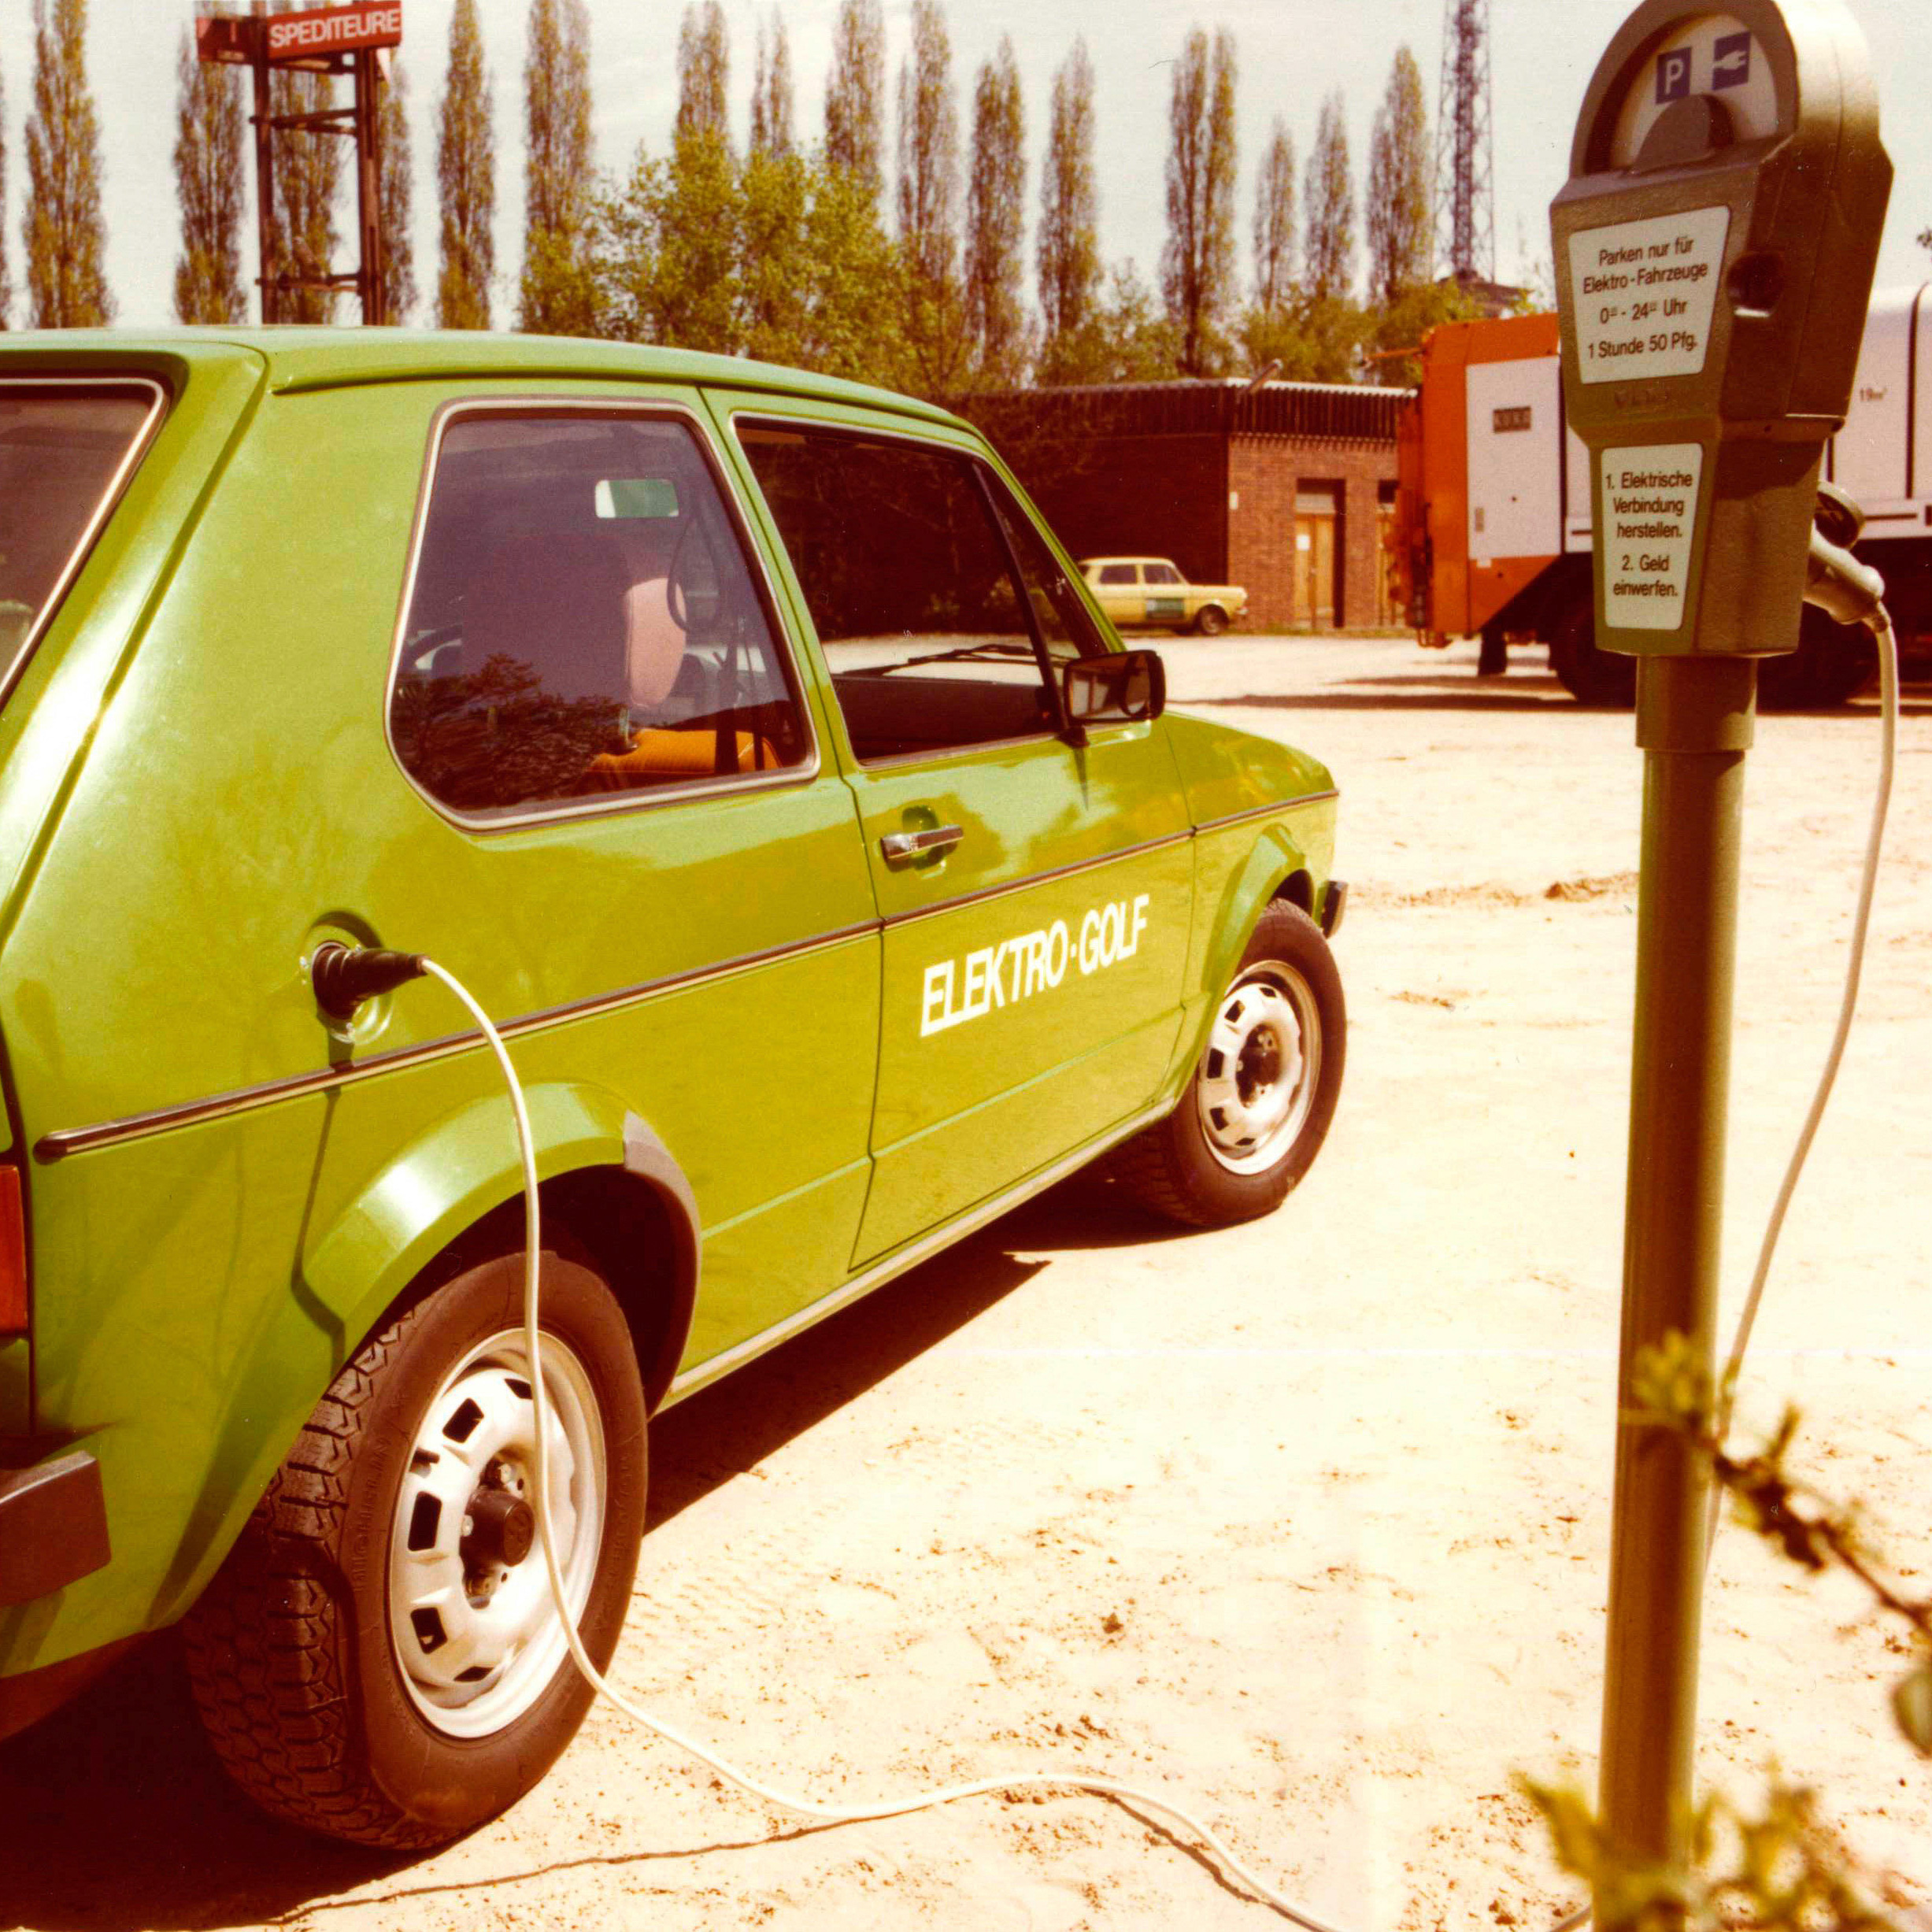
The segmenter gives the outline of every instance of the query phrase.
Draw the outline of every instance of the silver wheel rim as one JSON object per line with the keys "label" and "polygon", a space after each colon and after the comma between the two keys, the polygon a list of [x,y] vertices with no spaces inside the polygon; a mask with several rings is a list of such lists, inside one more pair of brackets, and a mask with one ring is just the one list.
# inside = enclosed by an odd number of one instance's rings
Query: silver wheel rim
{"label": "silver wheel rim", "polygon": [[1282,961],[1265,960],[1249,966],[1223,997],[1216,1016],[1195,1084],[1197,1112],[1208,1149],[1220,1164],[1232,1173],[1250,1175],[1271,1168],[1286,1154],[1307,1123],[1321,1075],[1321,1030],[1312,990],[1298,971]]}
{"label": "silver wheel rim", "polygon": [[[553,1603],[531,1512],[535,1423],[524,1334],[506,1330],[477,1345],[449,1375],[424,1412],[402,1480],[392,1524],[388,1590],[391,1646],[411,1701],[434,1728],[454,1738],[482,1738],[514,1723],[542,1696],[568,1653],[564,1630]],[[580,1619],[596,1570],[605,1512],[607,1467],[601,1418],[588,1374],[566,1344],[546,1334],[542,1350],[550,1426],[546,1442],[550,1516],[572,1617]]]}

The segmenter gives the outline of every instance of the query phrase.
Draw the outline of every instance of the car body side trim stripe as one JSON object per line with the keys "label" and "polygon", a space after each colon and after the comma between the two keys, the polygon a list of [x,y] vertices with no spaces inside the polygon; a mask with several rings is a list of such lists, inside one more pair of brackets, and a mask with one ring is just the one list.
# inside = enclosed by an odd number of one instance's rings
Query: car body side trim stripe
{"label": "car body side trim stripe", "polygon": [[[503,1023],[499,1029],[506,1040],[532,1034],[567,1022],[609,1013],[680,989],[694,986],[779,960],[838,946],[887,929],[1100,868],[1237,824],[1338,797],[1333,789],[1255,807],[1117,851],[881,919],[861,922],[830,932],[526,1014]],[[83,1127],[50,1131],[33,1143],[35,1160],[46,1165],[79,1153],[351,1085],[385,1073],[475,1050],[484,1046],[481,1034],[472,1031],[444,1036],[350,1064],[324,1068]]]}
{"label": "car body side trim stripe", "polygon": [[[276,1080],[94,1125],[44,1134],[34,1145],[35,1158],[43,1165],[80,1153],[342,1086],[393,1071],[480,1049],[486,1044],[479,1032],[467,1031],[372,1056],[365,1060]],[[879,932],[882,923],[874,919],[824,934],[518,1016],[498,1028],[506,1040],[531,1035],[572,1020],[602,1015],[670,993],[784,960],[842,946]]]}

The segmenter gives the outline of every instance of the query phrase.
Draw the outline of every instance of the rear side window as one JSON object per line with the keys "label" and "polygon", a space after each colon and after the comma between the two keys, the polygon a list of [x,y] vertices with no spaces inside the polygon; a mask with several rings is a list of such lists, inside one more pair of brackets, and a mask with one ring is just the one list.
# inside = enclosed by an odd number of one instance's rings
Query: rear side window
{"label": "rear side window", "polygon": [[1108,564],[1102,567],[1100,574],[1100,583],[1105,586],[1133,585],[1138,581],[1137,567],[1130,564]]}
{"label": "rear side window", "polygon": [[10,683],[26,652],[55,609],[132,471],[165,404],[162,390],[150,380],[0,383],[0,683]]}
{"label": "rear side window", "polygon": [[442,432],[410,589],[389,708],[392,741],[405,770],[434,800],[456,813],[487,821],[631,793],[780,775],[806,764],[812,748],[787,659],[734,519],[698,438],[683,420],[635,413],[562,411],[461,414]]}

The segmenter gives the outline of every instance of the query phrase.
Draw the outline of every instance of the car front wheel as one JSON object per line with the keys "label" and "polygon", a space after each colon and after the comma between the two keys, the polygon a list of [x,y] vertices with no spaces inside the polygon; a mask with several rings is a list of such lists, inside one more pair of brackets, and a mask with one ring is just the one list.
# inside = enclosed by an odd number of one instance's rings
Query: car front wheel
{"label": "car front wheel", "polygon": [[1310,1168],[1326,1137],[1339,1095],[1345,1049],[1345,1004],[1334,957],[1317,926],[1295,906],[1276,901],[1260,919],[1234,977],[1215,1009],[1205,1049],[1179,1107],[1125,1145],[1114,1160],[1116,1175],[1144,1205],[1169,1219],[1198,1227],[1226,1225],[1257,1217],[1276,1208]]}
{"label": "car front wheel", "polygon": [[[534,1507],[536,1416],[522,1314],[523,1257],[510,1253],[468,1270],[409,1306],[366,1341],[324,1395],[216,1579],[183,1627],[191,1682],[216,1752],[251,1798],[291,1823],[362,1843],[412,1849],[444,1843],[497,1815],[538,1782],[579,1727],[593,1693],[570,1658],[539,1545]],[[602,1668],[616,1646],[635,1569],[646,1494],[645,1405],[627,1322],[606,1284],[587,1267],[546,1252],[542,1275],[547,1492],[564,1591],[590,1656]]]}
{"label": "car front wheel", "polygon": [[1230,620],[1227,613],[1217,605],[1210,605],[1203,608],[1196,618],[1194,627],[1199,635],[1207,637],[1217,636],[1229,629]]}

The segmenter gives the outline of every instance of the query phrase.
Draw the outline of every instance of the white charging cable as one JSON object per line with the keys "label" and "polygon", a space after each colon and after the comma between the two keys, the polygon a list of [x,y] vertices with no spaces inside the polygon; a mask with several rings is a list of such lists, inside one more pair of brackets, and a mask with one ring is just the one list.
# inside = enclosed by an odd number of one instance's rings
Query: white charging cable
{"label": "white charging cable", "polygon": [[622,1712],[749,1793],[783,1810],[828,1822],[850,1823],[887,1819],[1003,1790],[1048,1789],[1092,1792],[1137,1804],[1171,1819],[1208,1848],[1227,1871],[1262,1900],[1310,1932],[1338,1931],[1266,1883],[1208,1827],[1164,1795],[1079,1771],[1033,1771],[992,1776],[896,1798],[857,1804],[829,1805],[774,1789],[724,1760],[672,1725],[632,1701],[609,1682],[587,1654],[568,1603],[550,1514],[548,1471],[549,1398],[540,1370],[540,1207],[534,1146],[523,1091],[504,1042],[488,1015],[453,974],[431,959],[423,957],[424,972],[442,983],[471,1014],[495,1057],[510,1099],[518,1141],[527,1219],[524,1300],[526,1345],[532,1365],[531,1382],[536,1422],[532,1492],[539,1536],[552,1595],[574,1663],[597,1693]]}
{"label": "white charging cable", "polygon": [[[1120,1782],[1078,1771],[1028,1771],[994,1776],[875,1802],[833,1806],[781,1791],[752,1777],[631,1700],[608,1682],[585,1651],[567,1601],[549,1508],[548,1452],[549,1400],[540,1367],[540,1204],[534,1145],[523,1090],[506,1048],[490,1017],[450,972],[425,956],[422,970],[445,986],[473,1018],[497,1060],[511,1104],[520,1152],[527,1216],[524,1308],[536,1427],[533,1491],[536,1523],[550,1586],[572,1660],[596,1692],[623,1712],[747,1792],[785,1811],[829,1822],[852,1823],[887,1819],[1003,1790],[1048,1789],[1094,1793],[1138,1804],[1173,1819],[1210,1849],[1227,1871],[1262,1900],[1308,1932],[1338,1931],[1261,1879],[1208,1827],[1162,1795]],[[1883,728],[1881,768],[1867,846],[1843,997],[1827,1060],[1771,1212],[1726,1370],[1726,1389],[1741,1365],[1782,1224],[1834,1083],[1855,1012],[1895,761],[1898,689],[1897,644],[1890,622],[1884,613],[1878,639]],[[1574,1932],[1593,1915],[1587,1904],[1559,1921],[1551,1932]],[[1719,1498],[1714,1492],[1706,1560],[1714,1544]]]}
{"label": "white charging cable", "polygon": [[[1728,1430],[1734,1386],[1756,1319],[1782,1228],[1837,1077],[1855,1015],[1895,766],[1899,698],[1898,650],[1890,613],[1880,604],[1873,619],[1880,675],[1882,738],[1880,765],[1866,845],[1847,966],[1836,1025],[1825,1064],[1769,1216],[1742,1312],[1718,1389],[1715,1427],[1720,1439]],[[1707,1523],[1705,1564],[1708,1568],[1721,1520],[1721,1492],[1713,1486]]]}

